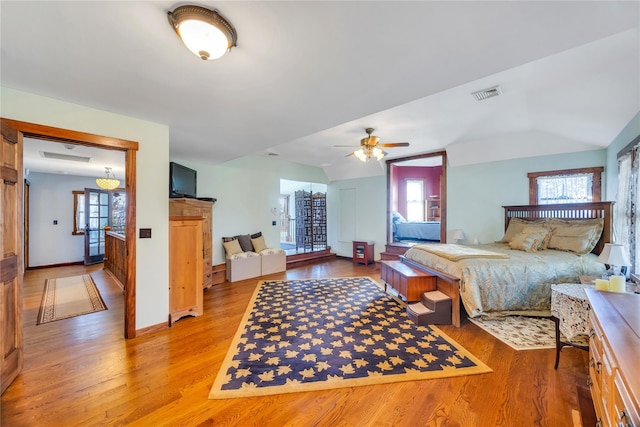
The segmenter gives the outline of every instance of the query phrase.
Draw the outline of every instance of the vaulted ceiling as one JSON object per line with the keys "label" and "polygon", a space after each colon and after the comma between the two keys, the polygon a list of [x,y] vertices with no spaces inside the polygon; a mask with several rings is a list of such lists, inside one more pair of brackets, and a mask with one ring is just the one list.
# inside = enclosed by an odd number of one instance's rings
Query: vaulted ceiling
{"label": "vaulted ceiling", "polygon": [[[1,1],[1,82],[4,86],[169,125],[171,157],[216,164],[249,154],[277,155],[286,160],[321,167],[332,181],[383,173],[380,162],[361,163],[352,156],[344,157],[353,149],[333,145],[358,145],[366,127],[373,127],[382,142],[409,141],[411,147],[388,149],[390,158],[446,149],[452,166],[606,147],[640,109],[640,3],[635,1],[398,2],[394,1],[327,2],[319,1],[203,1],[196,4],[220,10],[238,30],[238,46],[219,60],[203,62],[186,49],[167,22],[167,12],[179,4],[165,1]],[[502,95],[477,102],[470,93],[499,84]]]}

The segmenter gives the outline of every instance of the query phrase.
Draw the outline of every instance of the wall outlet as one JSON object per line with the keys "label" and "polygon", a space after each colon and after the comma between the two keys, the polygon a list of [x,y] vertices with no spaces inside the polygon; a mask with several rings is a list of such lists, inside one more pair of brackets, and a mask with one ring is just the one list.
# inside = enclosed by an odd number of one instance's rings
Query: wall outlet
{"label": "wall outlet", "polygon": [[58,225],[58,220],[53,220],[53,225]]}
{"label": "wall outlet", "polygon": [[278,223],[274,220],[273,222],[272,220],[272,226],[276,226],[277,224]]}

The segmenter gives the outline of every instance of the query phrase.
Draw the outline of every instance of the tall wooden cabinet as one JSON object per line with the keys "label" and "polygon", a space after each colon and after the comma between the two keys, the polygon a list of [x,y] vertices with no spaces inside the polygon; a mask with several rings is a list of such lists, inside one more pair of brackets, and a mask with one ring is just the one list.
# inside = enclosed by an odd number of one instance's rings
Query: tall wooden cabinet
{"label": "tall wooden cabinet", "polygon": [[185,316],[198,316],[203,314],[203,288],[202,283],[203,259],[202,255],[203,237],[203,221],[201,217],[185,216],[171,216],[169,222],[169,307],[170,315],[169,320],[170,324]]}
{"label": "tall wooden cabinet", "polygon": [[202,284],[203,288],[208,288],[213,285],[212,256],[212,252],[213,202],[187,198],[172,198],[169,202],[169,216],[193,216],[202,218],[202,256],[203,260],[202,273],[203,277]]}

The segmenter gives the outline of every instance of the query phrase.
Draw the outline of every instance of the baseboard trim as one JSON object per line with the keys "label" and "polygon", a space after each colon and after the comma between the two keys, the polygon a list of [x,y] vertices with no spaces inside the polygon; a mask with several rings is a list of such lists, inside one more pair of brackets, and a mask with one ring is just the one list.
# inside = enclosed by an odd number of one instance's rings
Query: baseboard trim
{"label": "baseboard trim", "polygon": [[69,266],[80,265],[84,265],[84,261],[77,261],[73,262],[61,263],[47,265],[37,266],[31,266],[27,267],[27,270],[32,270],[43,269],[60,267]]}
{"label": "baseboard trim", "polygon": [[134,339],[140,336],[163,330],[169,329],[169,326],[167,322],[166,322],[158,324],[154,325],[153,325],[143,328],[136,330]]}

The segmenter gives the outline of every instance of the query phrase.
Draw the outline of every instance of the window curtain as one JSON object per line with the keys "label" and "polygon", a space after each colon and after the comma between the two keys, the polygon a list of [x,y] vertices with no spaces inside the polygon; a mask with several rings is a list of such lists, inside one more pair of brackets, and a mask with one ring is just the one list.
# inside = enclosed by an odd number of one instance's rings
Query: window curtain
{"label": "window curtain", "polygon": [[640,188],[640,161],[639,157],[640,151],[640,145],[636,145],[627,153],[619,157],[618,162],[618,184],[616,202],[614,206],[614,242],[624,244],[628,249],[632,265],[631,272],[636,275],[640,274],[639,268],[640,264],[640,251],[638,247],[640,232],[640,221],[637,220],[640,216],[640,206],[638,199]]}

